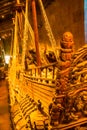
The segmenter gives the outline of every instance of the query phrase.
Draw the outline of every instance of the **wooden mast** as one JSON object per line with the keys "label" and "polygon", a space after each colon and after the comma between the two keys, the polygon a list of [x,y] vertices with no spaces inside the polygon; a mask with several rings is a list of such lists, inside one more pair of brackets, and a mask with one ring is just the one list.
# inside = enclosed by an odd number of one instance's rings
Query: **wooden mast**
{"label": "wooden mast", "polygon": [[39,41],[38,43],[39,39],[38,33],[37,20],[36,9],[36,5],[35,0],[32,0],[32,12],[33,18],[34,30],[35,42],[36,52],[36,56],[37,60],[36,58],[37,62],[37,65],[40,66],[41,64],[40,56],[39,49]]}

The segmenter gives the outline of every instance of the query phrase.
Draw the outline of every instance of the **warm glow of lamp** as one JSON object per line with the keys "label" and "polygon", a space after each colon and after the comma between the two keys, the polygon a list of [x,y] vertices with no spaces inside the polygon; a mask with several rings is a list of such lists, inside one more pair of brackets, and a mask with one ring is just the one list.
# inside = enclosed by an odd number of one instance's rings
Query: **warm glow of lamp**
{"label": "warm glow of lamp", "polygon": [[8,64],[9,64],[10,58],[10,56],[9,55],[5,55],[5,63]]}
{"label": "warm glow of lamp", "polygon": [[0,17],[4,18],[6,16],[3,15]]}

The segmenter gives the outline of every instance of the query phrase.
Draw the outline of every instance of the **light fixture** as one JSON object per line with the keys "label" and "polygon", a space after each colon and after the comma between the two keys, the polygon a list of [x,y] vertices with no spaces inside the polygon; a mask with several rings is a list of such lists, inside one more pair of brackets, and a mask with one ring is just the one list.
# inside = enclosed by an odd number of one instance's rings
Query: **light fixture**
{"label": "light fixture", "polygon": [[6,16],[3,15],[0,17],[4,18]]}

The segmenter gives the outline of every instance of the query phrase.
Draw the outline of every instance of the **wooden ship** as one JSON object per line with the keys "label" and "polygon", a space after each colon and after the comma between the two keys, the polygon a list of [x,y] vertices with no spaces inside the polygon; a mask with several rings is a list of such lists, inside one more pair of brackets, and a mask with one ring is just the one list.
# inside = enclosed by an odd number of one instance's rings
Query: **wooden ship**
{"label": "wooden ship", "polygon": [[[87,78],[86,73],[87,61],[86,62],[87,55],[86,53],[87,49],[87,45],[84,46],[75,53],[74,53],[73,49],[75,45],[74,42],[73,36],[71,32],[65,32],[62,37],[60,43],[59,56],[57,53],[55,40],[52,34],[50,26],[47,18],[45,12],[42,2],[39,0],[40,7],[46,23],[46,27],[49,38],[52,44],[53,52],[50,52],[50,55],[46,54],[46,49],[42,60],[40,54],[38,40],[38,35],[36,15],[35,4],[35,0],[32,0],[32,9],[34,25],[34,32],[33,32],[28,20],[28,0],[26,0],[26,7],[24,13],[24,7],[19,0],[17,2],[16,9],[15,24],[14,41],[12,53],[12,58],[9,67],[8,79],[9,87],[9,92],[10,98],[9,98],[11,117],[12,123],[13,121],[14,130],[72,130],[87,130],[87,90],[86,86]],[[30,36],[30,41],[35,45],[31,45],[37,49],[26,50],[29,45],[27,45],[28,41],[28,33]],[[21,21],[25,18],[24,25],[25,26],[21,26]],[[20,48],[22,48],[22,52],[20,52]],[[26,63],[28,59],[30,62]],[[21,31],[24,30],[24,33]],[[21,45],[18,43],[22,43]]]}

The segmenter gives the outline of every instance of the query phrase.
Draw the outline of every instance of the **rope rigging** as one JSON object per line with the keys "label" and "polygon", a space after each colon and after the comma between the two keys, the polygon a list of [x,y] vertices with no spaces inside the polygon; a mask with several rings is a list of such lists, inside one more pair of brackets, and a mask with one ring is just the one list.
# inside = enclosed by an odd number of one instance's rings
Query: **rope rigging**
{"label": "rope rigging", "polygon": [[44,19],[45,28],[47,32],[47,34],[51,43],[52,47],[53,50],[57,60],[58,60],[58,55],[56,49],[56,42],[51,29],[47,16],[43,5],[42,0],[38,0],[41,11],[42,14]]}
{"label": "rope rigging", "polygon": [[[25,14],[24,11],[22,10],[22,14],[23,14],[24,18],[26,17],[26,23],[28,28],[28,32],[29,32],[29,39],[31,43],[33,46],[36,46],[34,45],[34,33],[32,27],[31,27],[28,17],[25,16]],[[33,43],[33,44],[32,43]],[[35,48],[35,47],[34,48]]]}
{"label": "rope rigging", "polygon": [[11,105],[13,105],[15,101],[15,100],[14,96],[15,98],[14,94],[15,96],[14,91],[13,89],[15,88],[16,82],[16,70],[17,56],[17,47],[18,41],[17,37],[18,39],[17,35],[18,29],[17,31],[18,23],[17,11],[16,10],[15,23],[15,27],[14,40],[13,51],[12,64],[9,71],[9,76],[10,88],[9,86],[10,90],[11,101]]}
{"label": "rope rigging", "polygon": [[25,19],[24,32],[23,46],[22,49],[23,49],[22,52],[22,71],[26,70],[25,69],[25,61],[26,47],[28,39],[28,30],[26,22],[27,20],[26,19],[28,16],[28,0],[26,0],[26,8]]}
{"label": "rope rigging", "polygon": [[[16,64],[15,62],[17,62],[17,53],[19,53],[19,49],[18,38],[18,34],[17,30],[19,29],[20,31],[21,32],[22,28],[20,24],[23,24],[22,19],[19,18],[22,18],[22,14],[23,15],[25,19],[25,23],[24,28],[23,40],[20,41],[23,43],[22,46],[22,64],[21,62],[22,68],[22,73],[25,69],[25,58],[28,40],[31,40],[28,42],[34,46],[35,46],[34,42],[35,44],[34,34],[33,30],[29,22],[28,15],[28,0],[26,0],[26,11],[24,12],[22,8],[22,13],[18,13],[16,10],[16,22],[19,22],[19,27],[18,26],[15,22],[15,30],[14,43],[13,58],[12,65],[14,66],[13,68],[16,68]],[[58,57],[56,49],[56,42],[53,35],[48,19],[46,15],[46,14],[43,4],[41,0],[38,0],[40,7],[44,20],[44,22],[47,33],[48,36],[52,46],[52,48],[56,57],[57,60],[58,58]],[[20,4],[20,1],[18,0],[17,3]],[[15,71],[17,70],[15,69],[14,73],[17,73]],[[22,38],[22,34],[21,33],[21,38]],[[15,74],[13,74],[15,75],[17,74]]]}

